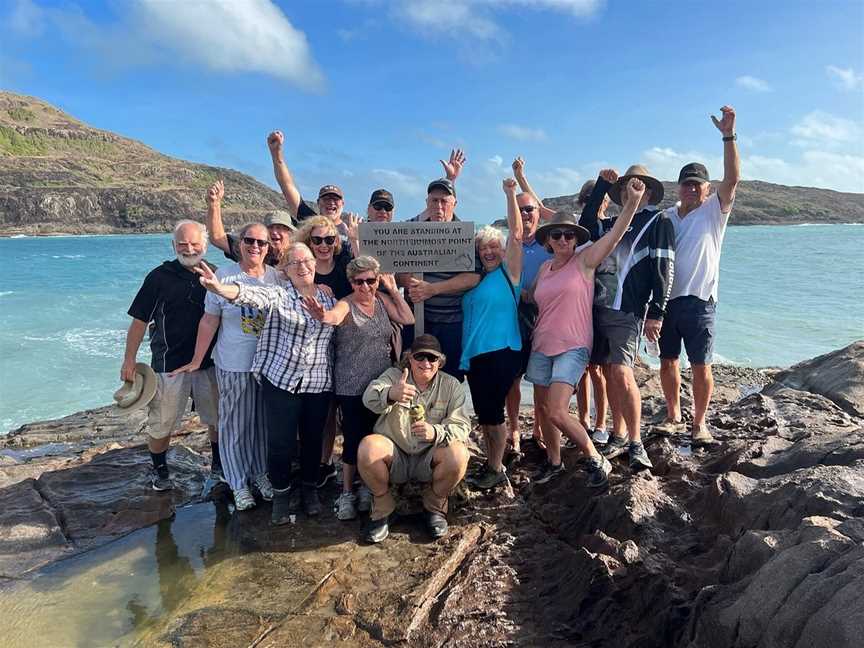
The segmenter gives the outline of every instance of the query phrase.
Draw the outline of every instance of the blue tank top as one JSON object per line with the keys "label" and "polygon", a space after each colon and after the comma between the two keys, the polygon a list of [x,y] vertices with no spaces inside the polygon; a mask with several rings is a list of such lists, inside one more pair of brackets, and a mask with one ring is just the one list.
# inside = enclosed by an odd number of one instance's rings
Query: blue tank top
{"label": "blue tank top", "polygon": [[511,288],[509,278],[504,274],[505,267],[503,262],[495,270],[487,274],[476,287],[466,293],[462,298],[463,326],[462,355],[460,361],[460,369],[465,370],[469,369],[470,359],[478,355],[507,348],[518,351],[522,348],[517,311],[517,300],[521,290],[521,280]]}

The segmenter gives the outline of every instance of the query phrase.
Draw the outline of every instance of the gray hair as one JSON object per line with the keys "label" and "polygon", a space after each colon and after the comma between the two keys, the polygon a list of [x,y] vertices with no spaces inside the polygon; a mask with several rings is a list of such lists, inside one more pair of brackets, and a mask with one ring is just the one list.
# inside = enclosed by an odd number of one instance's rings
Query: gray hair
{"label": "gray hair", "polygon": [[494,241],[497,241],[503,248],[505,244],[505,238],[503,232],[499,229],[490,225],[486,225],[476,232],[475,237],[475,247]]}
{"label": "gray hair", "polygon": [[200,222],[188,219],[183,219],[176,223],[173,230],[173,236],[176,241],[178,231],[185,226],[190,225],[196,226],[199,230],[205,245],[207,242],[207,230],[205,225]]}
{"label": "gray hair", "polygon": [[362,272],[373,272],[377,277],[380,273],[380,264],[375,258],[367,255],[362,255],[353,259],[347,264],[346,273],[349,280],[352,279]]}
{"label": "gray hair", "polygon": [[286,248],[282,257],[282,264],[286,263],[290,258],[292,254],[297,251],[305,251],[309,253],[314,260],[314,255],[309,247],[304,243],[298,241],[292,243]]}
{"label": "gray hair", "polygon": [[259,226],[266,230],[267,226],[262,223],[258,222],[251,222],[244,225],[239,232],[239,236],[241,239],[247,235],[248,231],[254,227]]}

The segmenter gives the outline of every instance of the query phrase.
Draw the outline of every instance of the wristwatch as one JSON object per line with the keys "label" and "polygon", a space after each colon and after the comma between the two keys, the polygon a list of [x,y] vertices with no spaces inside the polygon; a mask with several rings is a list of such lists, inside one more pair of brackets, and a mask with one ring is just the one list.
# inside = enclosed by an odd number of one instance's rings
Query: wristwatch
{"label": "wristwatch", "polygon": [[737,134],[734,134],[730,136],[726,136],[722,137],[722,141],[724,142],[735,141],[737,140]]}

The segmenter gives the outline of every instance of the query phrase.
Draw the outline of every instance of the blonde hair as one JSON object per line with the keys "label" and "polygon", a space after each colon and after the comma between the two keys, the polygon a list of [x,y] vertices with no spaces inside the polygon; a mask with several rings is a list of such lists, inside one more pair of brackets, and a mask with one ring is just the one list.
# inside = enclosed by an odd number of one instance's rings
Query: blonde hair
{"label": "blonde hair", "polygon": [[304,244],[311,250],[311,241],[312,231],[317,228],[324,228],[332,232],[336,239],[334,245],[334,256],[340,254],[342,249],[342,244],[340,235],[334,223],[329,217],[323,216],[315,216],[305,220],[296,233],[295,240]]}

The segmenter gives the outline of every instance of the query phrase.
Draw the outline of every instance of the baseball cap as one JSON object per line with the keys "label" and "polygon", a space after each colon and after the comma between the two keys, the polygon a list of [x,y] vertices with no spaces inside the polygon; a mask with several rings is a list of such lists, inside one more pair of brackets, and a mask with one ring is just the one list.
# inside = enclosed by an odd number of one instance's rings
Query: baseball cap
{"label": "baseball cap", "polygon": [[391,193],[385,189],[376,189],[371,195],[369,202],[370,205],[376,202],[385,202],[389,204],[392,209],[395,205],[393,197]]}
{"label": "baseball cap", "polygon": [[282,225],[293,231],[297,229],[289,213],[283,210],[275,210],[277,211],[270,212],[265,215],[264,222],[265,226],[278,225]]}
{"label": "baseball cap", "polygon": [[410,347],[410,352],[412,355],[416,353],[425,352],[431,353],[440,357],[444,355],[439,342],[436,337],[428,334],[424,334],[415,338]]}
{"label": "baseball cap", "polygon": [[679,174],[678,185],[688,181],[709,182],[710,180],[707,169],[703,164],[693,162],[683,166]]}
{"label": "baseball cap", "polygon": [[432,192],[433,190],[438,189],[442,190],[451,195],[456,196],[455,188],[451,180],[444,178],[440,178],[435,180],[434,180],[428,185],[427,194]]}
{"label": "baseball cap", "polygon": [[345,199],[342,190],[338,186],[334,185],[325,185],[320,188],[318,196],[319,199],[325,196],[330,194],[338,196],[341,199]]}

